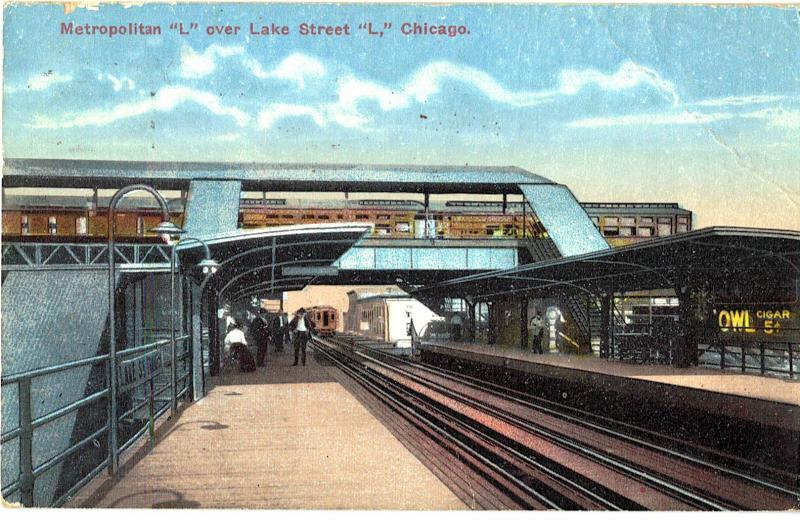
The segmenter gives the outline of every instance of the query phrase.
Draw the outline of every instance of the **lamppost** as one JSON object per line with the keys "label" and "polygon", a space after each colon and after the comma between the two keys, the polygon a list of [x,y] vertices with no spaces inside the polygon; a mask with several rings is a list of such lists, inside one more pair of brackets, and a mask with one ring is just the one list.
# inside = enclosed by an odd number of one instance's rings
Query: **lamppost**
{"label": "lamppost", "polygon": [[117,360],[115,318],[116,288],[115,259],[116,207],[123,197],[134,191],[146,191],[155,197],[162,211],[162,222],[149,231],[157,233],[169,244],[171,239],[181,234],[183,230],[170,221],[170,215],[166,200],[152,187],[142,184],[135,184],[123,188],[117,191],[111,200],[108,211],[108,280],[109,352],[109,364],[110,368],[109,381],[109,443],[110,473],[115,474],[118,469],[118,454],[117,450],[118,442],[117,435],[118,431],[117,404]]}
{"label": "lamppost", "polygon": [[170,381],[171,389],[171,411],[174,416],[177,410],[177,363],[175,329],[175,289],[176,251],[178,245],[193,241],[199,242],[203,247],[205,258],[197,264],[206,276],[212,276],[218,269],[221,265],[210,257],[211,256],[208,244],[204,240],[194,237],[184,237],[175,244],[171,251],[171,260],[170,264],[171,282],[170,317],[170,337],[171,359]]}

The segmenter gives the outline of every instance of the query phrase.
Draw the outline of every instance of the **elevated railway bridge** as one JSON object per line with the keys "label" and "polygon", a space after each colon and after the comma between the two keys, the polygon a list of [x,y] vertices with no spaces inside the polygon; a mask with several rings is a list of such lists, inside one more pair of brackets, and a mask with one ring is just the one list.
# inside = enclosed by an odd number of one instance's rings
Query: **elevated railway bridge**
{"label": "elevated railway bridge", "polygon": [[[642,288],[663,287],[680,290],[684,269],[673,270],[666,284],[640,283],[644,272],[612,271],[598,295],[576,275],[568,259],[599,255],[594,265],[638,265],[635,258],[604,258],[613,252],[604,235],[605,225],[619,235],[623,223],[590,216],[567,187],[518,168],[119,162],[7,159],[3,170],[2,319],[2,435],[2,497],[28,505],[62,506],[105,470],[117,475],[121,456],[143,438],[156,439],[156,421],[164,415],[176,418],[181,401],[200,400],[209,390],[209,377],[221,376],[222,308],[256,298],[271,298],[312,285],[397,284],[435,309],[447,297],[463,297],[473,304],[477,299],[554,291],[588,341],[593,338],[591,300],[605,315],[599,342],[607,353],[612,282],[628,277]],[[796,237],[779,236],[766,246],[796,278]],[[654,208],[652,217],[627,225],[653,235],[665,229]],[[682,212],[670,222],[669,234],[690,229],[691,217]],[[527,314],[520,314],[518,328],[525,344]],[[89,190],[76,205],[78,195],[64,196],[70,190]],[[523,270],[541,264],[543,275]],[[772,247],[789,239],[788,250]],[[124,197],[138,191],[149,198]],[[166,244],[156,234],[172,235]],[[542,496],[530,503],[549,504]]]}

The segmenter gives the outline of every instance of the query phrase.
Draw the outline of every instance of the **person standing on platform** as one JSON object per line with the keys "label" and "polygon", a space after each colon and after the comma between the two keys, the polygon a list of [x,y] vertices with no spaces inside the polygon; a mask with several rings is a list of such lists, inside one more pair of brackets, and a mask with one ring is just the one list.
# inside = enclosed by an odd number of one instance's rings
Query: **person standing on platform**
{"label": "person standing on platform", "polygon": [[282,313],[277,313],[279,314],[273,315],[270,323],[271,339],[275,352],[279,353],[283,351],[284,343],[284,337],[286,333],[286,322]]}
{"label": "person standing on platform", "polygon": [[289,331],[292,335],[292,339],[294,347],[294,361],[293,366],[297,366],[300,355],[302,354],[302,363],[305,367],[306,361],[306,347],[311,335],[315,328],[315,324],[306,314],[305,308],[301,308],[296,311],[294,318],[291,321],[288,326]]}
{"label": "person standing on platform", "polygon": [[257,353],[256,360],[257,366],[261,367],[265,366],[268,352],[270,335],[269,326],[266,319],[266,310],[261,308],[252,321],[250,327],[250,335],[257,349]]}
{"label": "person standing on platform", "polygon": [[537,312],[531,319],[529,328],[531,332],[532,342],[532,349],[534,353],[543,354],[543,350],[542,345],[544,333],[544,323],[542,317]]}

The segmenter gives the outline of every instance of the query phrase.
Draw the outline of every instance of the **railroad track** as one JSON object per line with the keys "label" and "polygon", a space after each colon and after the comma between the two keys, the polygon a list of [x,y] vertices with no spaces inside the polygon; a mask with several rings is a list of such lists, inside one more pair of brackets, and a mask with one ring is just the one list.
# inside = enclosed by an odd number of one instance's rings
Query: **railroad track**
{"label": "railroad track", "polygon": [[506,389],[449,371],[383,353],[377,349],[336,338],[314,339],[311,346],[359,385],[354,389],[393,430],[397,437],[473,508],[497,509],[618,510],[726,510],[755,509],[784,510],[800,506],[800,493],[796,490],[661,447],[557,409],[551,409]]}

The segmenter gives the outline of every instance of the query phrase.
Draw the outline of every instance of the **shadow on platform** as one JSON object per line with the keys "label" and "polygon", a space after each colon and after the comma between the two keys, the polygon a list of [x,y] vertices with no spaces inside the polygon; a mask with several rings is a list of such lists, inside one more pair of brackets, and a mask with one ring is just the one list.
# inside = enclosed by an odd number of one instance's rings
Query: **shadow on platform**
{"label": "shadow on platform", "polygon": [[270,352],[265,367],[259,367],[255,372],[245,373],[240,372],[234,367],[225,367],[221,375],[210,379],[210,387],[225,386],[248,385],[254,384],[259,385],[313,383],[328,383],[336,381],[326,371],[321,356],[309,348],[307,352],[306,365],[293,366],[294,358],[293,350],[285,349],[281,352]]}

